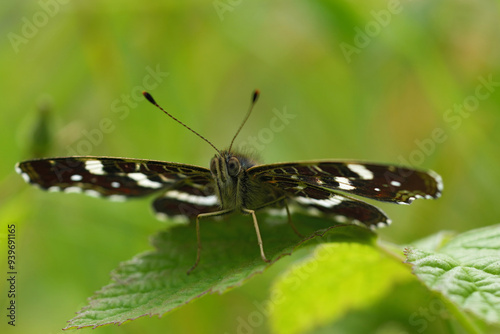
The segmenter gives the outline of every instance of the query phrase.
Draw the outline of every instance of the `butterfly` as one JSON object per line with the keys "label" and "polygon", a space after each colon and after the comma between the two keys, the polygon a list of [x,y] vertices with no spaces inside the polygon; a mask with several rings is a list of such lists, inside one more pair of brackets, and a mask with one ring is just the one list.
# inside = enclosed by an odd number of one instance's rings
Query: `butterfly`
{"label": "butterfly", "polygon": [[208,168],[185,164],[160,161],[124,158],[85,156],[50,158],[24,161],[16,164],[16,170],[25,181],[48,191],[62,191],[68,193],[82,193],[95,197],[101,197],[117,201],[159,193],[153,202],[153,208],[159,219],[186,219],[195,221],[198,250],[195,264],[188,270],[188,274],[199,264],[201,251],[200,219],[225,215],[235,212],[251,215],[262,260],[269,262],[265,254],[256,211],[267,208],[285,208],[291,228],[300,235],[291,220],[289,205],[306,208],[309,213],[342,222],[352,222],[372,228],[388,225],[390,220],[383,211],[350,195],[355,195],[384,202],[407,204],[418,198],[434,199],[440,197],[443,187],[442,179],[437,173],[390,165],[352,161],[314,161],[261,164],[249,157],[232,150],[233,143],[249,116],[259,96],[259,90],[253,92],[251,105],[242,123],[234,136],[228,149],[220,151],[209,141],[160,107],[149,93],[142,92],[148,101],[212,146],[216,152]]}

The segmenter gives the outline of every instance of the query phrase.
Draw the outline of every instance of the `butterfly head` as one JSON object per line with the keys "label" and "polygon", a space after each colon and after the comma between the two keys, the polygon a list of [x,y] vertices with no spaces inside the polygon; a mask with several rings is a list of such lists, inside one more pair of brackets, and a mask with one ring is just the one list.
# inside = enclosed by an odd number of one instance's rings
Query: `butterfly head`
{"label": "butterfly head", "polygon": [[254,161],[243,155],[233,153],[227,150],[223,150],[220,155],[218,154],[213,157],[210,163],[210,170],[214,181],[216,194],[220,201],[221,206],[226,209],[236,208],[242,206],[241,199],[242,183],[246,177],[246,170],[256,164]]}
{"label": "butterfly head", "polygon": [[236,154],[228,151],[222,151],[220,155],[216,154],[212,159],[210,165],[210,170],[213,177],[219,180],[228,185],[234,182],[243,174],[245,170],[257,164],[252,160],[245,156],[240,154]]}

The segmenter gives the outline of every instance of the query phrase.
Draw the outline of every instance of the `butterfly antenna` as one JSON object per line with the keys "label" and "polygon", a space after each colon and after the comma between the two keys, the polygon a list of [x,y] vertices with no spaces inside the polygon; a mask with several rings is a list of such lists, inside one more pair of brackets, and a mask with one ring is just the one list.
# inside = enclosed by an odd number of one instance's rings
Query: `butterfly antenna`
{"label": "butterfly antenna", "polygon": [[251,104],[249,109],[244,119],[236,133],[233,138],[231,142],[229,147],[228,152],[231,152],[231,149],[233,145],[235,138],[237,137],[241,130],[244,125],[248,119],[255,105],[260,94],[260,90],[256,90],[253,92]]}
{"label": "butterfly antenna", "polygon": [[147,92],[143,91],[145,92],[142,93],[147,100],[161,110],[167,115],[177,122],[182,125],[190,131],[195,134],[206,142],[216,150],[219,155],[221,155],[220,151],[208,140],[197,132],[176,118],[168,112],[158,105],[151,95]]}

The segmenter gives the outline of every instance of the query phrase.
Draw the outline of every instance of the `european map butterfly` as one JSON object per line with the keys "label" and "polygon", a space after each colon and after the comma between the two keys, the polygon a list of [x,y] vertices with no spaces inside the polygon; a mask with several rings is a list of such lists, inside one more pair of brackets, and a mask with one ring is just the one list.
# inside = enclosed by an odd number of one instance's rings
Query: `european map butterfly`
{"label": "european map butterfly", "polygon": [[177,163],[149,160],[88,156],[79,156],[30,160],[17,163],[16,170],[26,182],[36,185],[45,190],[78,193],[120,201],[156,193],[161,194],[153,201],[153,208],[159,218],[195,220],[198,250],[194,265],[188,270],[188,274],[199,264],[201,251],[199,219],[238,212],[252,216],[261,257],[264,261],[269,262],[265,254],[256,214],[258,210],[271,207],[285,209],[290,224],[296,233],[300,235],[292,223],[288,204],[305,207],[310,213],[343,222],[352,222],[372,228],[388,225],[391,221],[379,208],[347,195],[355,195],[385,202],[400,204],[410,204],[414,199],[423,198],[430,199],[439,197],[443,187],[441,177],[433,171],[426,171],[381,164],[352,161],[313,161],[266,164],[259,164],[248,156],[234,152],[232,148],[235,139],[251,113],[259,95],[257,90],[253,93],[251,105],[242,123],[233,138],[228,149],[220,151],[212,143],[177,119],[158,105],[148,92],[142,93],[148,101],[212,146],[217,153],[212,159],[209,168]]}

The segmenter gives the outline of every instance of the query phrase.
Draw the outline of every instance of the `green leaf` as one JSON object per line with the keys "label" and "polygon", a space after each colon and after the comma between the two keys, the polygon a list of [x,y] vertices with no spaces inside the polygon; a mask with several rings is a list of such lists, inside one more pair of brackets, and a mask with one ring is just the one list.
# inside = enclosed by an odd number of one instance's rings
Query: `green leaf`
{"label": "green leaf", "polygon": [[456,233],[451,231],[441,231],[435,234],[419,240],[411,243],[411,246],[421,250],[428,251],[434,251],[440,248],[456,235]]}
{"label": "green leaf", "polygon": [[387,294],[395,283],[412,280],[412,276],[408,269],[397,260],[389,256],[372,245],[341,242],[342,243],[326,244],[317,248],[313,256],[292,268],[286,273],[274,284],[272,296],[282,296],[275,301],[271,318],[271,323],[274,333],[299,333],[329,324],[343,316],[349,311],[361,309],[371,305]]}
{"label": "green leaf", "polygon": [[286,218],[259,215],[259,224],[267,257],[273,260],[270,264],[262,262],[251,217],[240,215],[233,215],[228,219],[220,221],[208,220],[201,221],[201,228],[202,251],[200,264],[189,276],[185,273],[194,263],[197,250],[195,228],[191,225],[178,226],[155,235],[152,240],[155,250],[143,253],[120,265],[112,274],[113,282],[100,290],[90,300],[89,305],[81,310],[65,329],[87,327],[95,327],[113,323],[118,324],[144,316],[161,315],[207,293],[222,292],[239,285],[250,277],[261,272],[280,258],[288,254],[297,248],[323,241],[346,241],[366,243],[373,242],[375,234],[366,228],[353,225],[332,225],[332,221],[298,215],[293,215],[293,221],[300,232],[307,237],[300,239],[286,222]]}
{"label": "green leaf", "polygon": [[439,292],[447,299],[456,305],[460,310],[470,312],[489,323],[500,324],[500,224],[470,231],[456,236],[438,246],[433,250],[424,250],[416,248],[409,248],[406,253],[408,263],[413,264],[413,272],[431,289]]}

